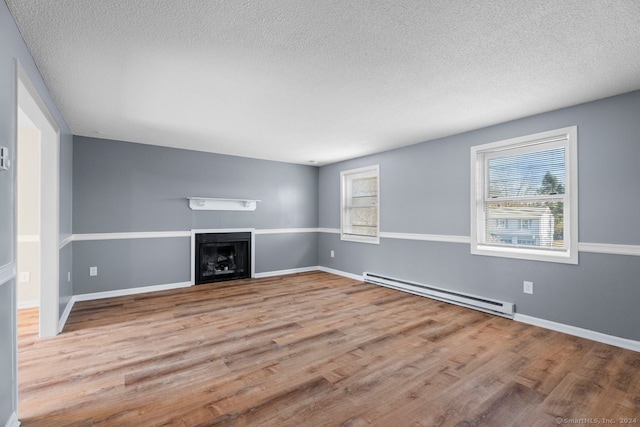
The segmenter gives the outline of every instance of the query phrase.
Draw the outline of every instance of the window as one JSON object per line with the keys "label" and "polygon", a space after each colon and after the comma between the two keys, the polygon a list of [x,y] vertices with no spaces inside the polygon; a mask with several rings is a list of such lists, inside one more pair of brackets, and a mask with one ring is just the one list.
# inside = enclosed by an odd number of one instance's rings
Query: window
{"label": "window", "polygon": [[552,131],[471,147],[471,250],[473,254],[578,264],[577,236],[577,126]]}
{"label": "window", "polygon": [[371,243],[379,243],[379,165],[341,172],[341,240]]}
{"label": "window", "polygon": [[531,219],[521,219],[520,222],[520,229],[531,229],[533,220]]}

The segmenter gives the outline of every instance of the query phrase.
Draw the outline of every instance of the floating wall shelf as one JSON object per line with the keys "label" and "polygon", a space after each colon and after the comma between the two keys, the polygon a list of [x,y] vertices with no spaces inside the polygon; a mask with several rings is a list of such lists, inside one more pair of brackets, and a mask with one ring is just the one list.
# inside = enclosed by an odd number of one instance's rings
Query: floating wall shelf
{"label": "floating wall shelf", "polygon": [[193,210],[214,210],[237,211],[253,211],[257,208],[257,203],[261,200],[243,199],[208,198],[204,197],[188,197],[189,203],[189,207]]}

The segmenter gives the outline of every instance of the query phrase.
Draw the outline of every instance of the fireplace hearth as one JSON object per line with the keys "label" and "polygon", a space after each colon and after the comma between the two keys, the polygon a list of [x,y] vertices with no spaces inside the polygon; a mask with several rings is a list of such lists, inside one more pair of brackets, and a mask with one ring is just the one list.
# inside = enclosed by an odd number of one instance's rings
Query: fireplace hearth
{"label": "fireplace hearth", "polygon": [[195,235],[195,285],[247,278],[251,278],[251,232],[223,232],[221,233],[203,233]]}

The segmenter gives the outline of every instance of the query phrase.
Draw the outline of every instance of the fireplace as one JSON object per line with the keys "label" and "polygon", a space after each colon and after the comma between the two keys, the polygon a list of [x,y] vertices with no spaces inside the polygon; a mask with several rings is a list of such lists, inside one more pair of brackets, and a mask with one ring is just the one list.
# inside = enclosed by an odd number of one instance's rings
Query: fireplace
{"label": "fireplace", "polygon": [[194,280],[196,285],[217,282],[247,278],[251,278],[251,249],[252,237],[251,232],[217,232],[195,234]]}

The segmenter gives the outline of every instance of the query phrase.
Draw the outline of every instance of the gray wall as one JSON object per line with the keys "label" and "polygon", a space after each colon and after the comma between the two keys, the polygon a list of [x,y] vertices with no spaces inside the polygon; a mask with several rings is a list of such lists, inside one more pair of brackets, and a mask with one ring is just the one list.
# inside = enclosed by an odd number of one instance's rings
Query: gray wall
{"label": "gray wall", "polygon": [[[314,167],[123,142],[75,136],[73,151],[73,234],[127,232],[180,231],[210,228],[247,228],[266,229],[289,228],[316,228],[318,223],[318,168]],[[79,294],[190,281],[190,238],[163,238],[73,242],[74,293]],[[277,235],[256,235],[256,273],[317,265],[317,236],[313,233],[289,233]],[[261,199],[255,211],[246,212],[226,211],[193,211],[188,207],[187,196]],[[88,277],[89,266],[98,266],[98,277]]]}
{"label": "gray wall", "polygon": [[[392,232],[470,236],[470,146],[578,124],[579,188],[579,241],[593,243],[640,244],[640,228],[635,225],[640,203],[636,184],[640,181],[640,91],[610,98],[362,158],[320,168],[319,217],[320,227],[339,228],[339,171],[380,163],[381,231]],[[356,274],[369,271],[513,302],[519,313],[635,340],[640,340],[640,312],[632,306],[640,299],[640,257],[581,253],[578,266],[470,255],[469,244],[444,243],[381,239],[380,246],[340,241],[338,234],[322,234],[319,238],[319,264]],[[522,294],[523,280],[534,281],[534,295]],[[336,258],[329,258],[330,250],[336,250]]]}
{"label": "gray wall", "polygon": [[59,295],[59,315],[61,318],[67,306],[73,295],[72,276],[69,279],[69,273],[72,273],[73,269],[73,244],[67,244],[59,251],[59,286],[60,290]]}
{"label": "gray wall", "polygon": [[[0,145],[11,147],[11,160],[15,159],[15,149],[17,112],[15,105],[16,95],[15,78],[15,60],[18,59],[50,111],[61,130],[61,230],[71,231],[71,170],[66,168],[70,165],[71,159],[72,140],[70,132],[51,97],[27,48],[10,14],[5,2],[0,2]],[[15,279],[0,284],[0,360],[0,425],[4,425],[16,408],[13,396],[16,388],[15,373],[16,366],[13,357],[15,353],[15,323],[10,320],[15,318]],[[15,263],[13,252],[14,242],[14,219],[13,214],[15,207],[15,168],[8,172],[0,172],[0,218],[0,267]],[[64,296],[70,291],[70,286],[60,289],[60,294]]]}

